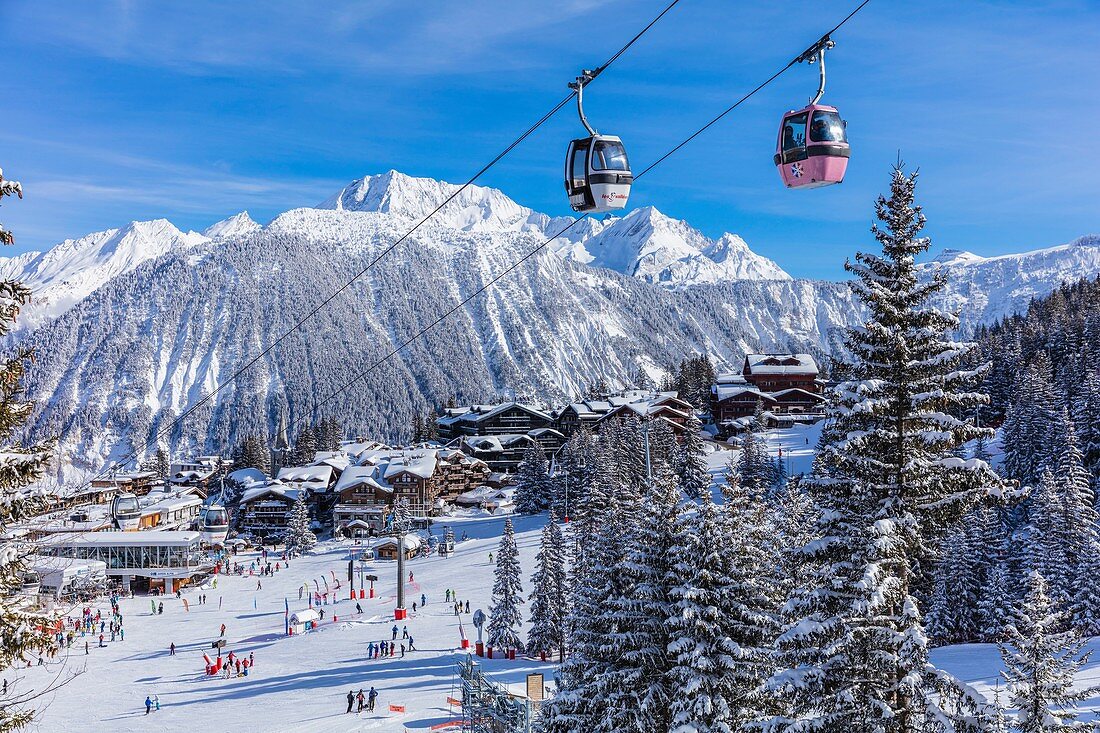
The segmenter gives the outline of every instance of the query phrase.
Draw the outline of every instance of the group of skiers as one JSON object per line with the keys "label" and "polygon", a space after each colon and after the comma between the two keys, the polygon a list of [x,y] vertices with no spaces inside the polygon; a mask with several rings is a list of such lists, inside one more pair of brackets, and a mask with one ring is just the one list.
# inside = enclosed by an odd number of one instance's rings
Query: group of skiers
{"label": "group of skiers", "polygon": [[360,713],[364,711],[373,712],[375,708],[375,703],[378,693],[372,685],[368,693],[364,693],[363,689],[359,689],[358,694],[353,690],[349,691],[347,695],[347,708],[346,713],[353,713],[353,705],[357,704],[356,714]]}
{"label": "group of skiers", "polygon": [[160,711],[160,705],[159,696],[155,695],[147,696],[145,700],[146,714],[147,716],[152,710]]}

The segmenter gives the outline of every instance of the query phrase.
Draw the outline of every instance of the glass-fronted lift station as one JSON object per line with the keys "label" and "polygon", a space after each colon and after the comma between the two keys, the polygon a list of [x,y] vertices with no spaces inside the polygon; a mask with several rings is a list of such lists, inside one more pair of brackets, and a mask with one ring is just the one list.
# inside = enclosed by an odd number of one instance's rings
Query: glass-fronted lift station
{"label": "glass-fronted lift station", "polygon": [[197,576],[211,572],[215,564],[214,557],[201,550],[201,533],[190,531],[146,531],[142,532],[100,532],[65,534],[50,537],[40,542],[37,553],[41,555],[103,561],[108,576],[119,578],[124,588],[139,591],[158,588],[171,593]]}

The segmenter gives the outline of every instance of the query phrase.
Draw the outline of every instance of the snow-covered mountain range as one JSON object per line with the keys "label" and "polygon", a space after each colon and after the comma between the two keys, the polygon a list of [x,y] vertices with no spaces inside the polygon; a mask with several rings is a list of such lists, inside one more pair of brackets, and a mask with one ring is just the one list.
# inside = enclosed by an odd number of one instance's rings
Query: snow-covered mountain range
{"label": "snow-covered mountain range", "polygon": [[[363,380],[354,376],[573,220],[534,212],[493,189],[471,186],[349,289],[173,432],[170,449],[221,450],[246,430],[272,429],[282,414],[292,421],[334,414],[352,430],[390,438],[405,437],[414,415],[447,398],[483,400],[511,391],[568,397],[602,376],[623,383],[639,366],[655,377],[688,354],[704,350],[724,366],[735,366],[747,350],[830,351],[841,329],[859,321],[861,315],[844,284],[795,279],[730,233],[715,240],[647,206],[620,218],[586,219]],[[37,294],[21,336],[39,347],[39,360],[29,374],[28,391],[38,404],[32,433],[59,435],[65,465],[98,467],[105,456],[125,453],[207,394],[457,189],[454,185],[391,172],[354,181],[318,207],[292,210],[262,227],[242,212],[199,233],[181,232],[166,221],[138,222],[0,262],[3,275],[26,278]],[[947,268],[953,281],[945,303],[962,309],[969,324],[990,320],[1069,279],[1100,273],[1100,240],[1093,238],[1038,252],[992,259],[952,252],[925,266],[928,273]],[[323,400],[351,381],[352,386],[334,400]]]}

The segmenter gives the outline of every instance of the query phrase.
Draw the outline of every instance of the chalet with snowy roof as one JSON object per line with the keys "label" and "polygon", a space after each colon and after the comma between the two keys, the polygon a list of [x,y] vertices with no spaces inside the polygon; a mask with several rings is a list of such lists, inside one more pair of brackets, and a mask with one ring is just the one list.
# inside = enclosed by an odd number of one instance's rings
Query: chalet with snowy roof
{"label": "chalet with snowy roof", "polygon": [[288,515],[301,490],[276,481],[266,485],[246,490],[240,499],[237,525],[240,530],[265,535],[283,533],[287,525]]}
{"label": "chalet with snowy roof", "polygon": [[485,463],[494,472],[514,474],[528,447],[535,444],[542,444],[534,437],[526,433],[520,434],[511,434],[476,436],[463,436],[458,445],[462,452]]}
{"label": "chalet with snowy roof", "polygon": [[824,383],[819,378],[819,370],[813,357],[808,354],[748,354],[745,359],[741,374],[720,374],[711,390],[711,411],[714,422],[724,434],[730,434],[745,426],[754,414],[758,403],[762,406],[769,421],[774,425],[813,421],[820,418],[824,403]]}
{"label": "chalet with snowy roof", "polygon": [[618,394],[572,403],[561,409],[556,416],[556,424],[560,432],[568,437],[583,427],[591,431],[598,431],[602,421],[609,419],[634,417],[640,419],[658,419],[667,421],[675,433],[681,433],[692,411],[692,405],[678,398],[677,392],[658,392],[643,390],[628,390]]}
{"label": "chalet with snowy roof", "polygon": [[453,502],[456,497],[483,484],[490,474],[490,469],[484,462],[466,455],[459,450],[443,448],[365,451],[360,457],[361,465],[349,466],[341,475],[334,488],[336,502],[332,510],[334,526],[338,531],[355,521],[366,522],[374,533],[380,532],[384,525],[384,516],[398,498],[406,498],[415,517],[439,514],[445,504]]}
{"label": "chalet with snowy roof", "polygon": [[173,488],[191,488],[204,499],[208,495],[211,485],[216,483],[220,479],[224,469],[228,469],[232,465],[231,461],[224,459],[219,456],[201,456],[192,460],[171,464],[168,479],[169,486]]}
{"label": "chalet with snowy roof", "polygon": [[[376,559],[383,560],[396,560],[398,551],[398,539],[394,537],[387,537],[376,543],[373,548]],[[421,551],[422,541],[419,536],[412,534],[407,534],[402,537],[402,542],[405,554],[405,559],[414,559]]]}
{"label": "chalet with snowy roof", "polygon": [[550,414],[534,406],[515,402],[494,405],[476,405],[459,408],[446,408],[442,416],[437,419],[438,434],[441,441],[448,441],[462,436],[477,435],[497,435],[527,433],[536,429],[553,427],[554,419]]}

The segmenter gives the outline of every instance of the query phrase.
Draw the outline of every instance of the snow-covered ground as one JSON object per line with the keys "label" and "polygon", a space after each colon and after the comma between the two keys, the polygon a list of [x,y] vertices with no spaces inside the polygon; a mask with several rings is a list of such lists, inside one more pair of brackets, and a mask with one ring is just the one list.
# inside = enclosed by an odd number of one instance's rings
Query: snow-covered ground
{"label": "snow-covered ground", "polygon": [[[325,622],[315,631],[287,638],[284,634],[284,598],[289,599],[291,612],[308,607],[298,599],[298,587],[335,572],[347,591],[346,572],[350,542],[327,542],[272,577],[262,577],[263,590],[256,590],[257,577],[220,576],[217,588],[186,590],[190,612],[173,596],[164,597],[164,615],[151,616],[148,596],[121,601],[126,637],[84,654],[84,640],[77,637],[65,662],[8,673],[8,681],[37,687],[75,670],[84,672],[49,697],[36,725],[39,731],[231,730],[237,733],[252,731],[420,731],[459,716],[460,711],[448,705],[447,696],[462,697],[454,665],[461,656],[459,621],[472,641],[477,639],[469,613],[455,618],[452,605],[444,602],[445,589],[454,588],[459,598],[488,613],[493,568],[487,556],[497,548],[504,518],[448,519],[459,538],[465,531],[471,539],[459,543],[454,557],[411,560],[406,566],[414,573],[414,583],[407,586],[407,605],[425,595],[428,603],[406,622],[418,650],[392,659],[367,659],[367,643],[391,639],[396,585],[396,562],[371,562],[366,572],[379,575],[375,599],[361,601],[364,613],[357,616],[354,603],[345,599],[326,607]],[[210,678],[203,675],[203,655],[225,623],[229,651],[255,655],[256,668],[245,678]],[[545,516],[514,518],[526,592]],[[552,678],[555,665],[534,660],[482,660],[486,671],[501,682],[517,683],[534,670]],[[345,714],[347,691],[373,686],[381,691],[374,714]],[[159,695],[162,709],[146,718],[143,703],[146,695]],[[405,713],[389,713],[389,704],[405,705]],[[196,595],[207,593],[207,605],[198,605]],[[247,564],[257,556],[253,553],[237,556]],[[169,643],[176,643],[177,655],[169,656]],[[98,606],[109,614],[108,602]]]}

